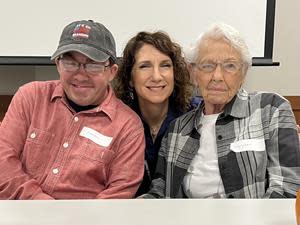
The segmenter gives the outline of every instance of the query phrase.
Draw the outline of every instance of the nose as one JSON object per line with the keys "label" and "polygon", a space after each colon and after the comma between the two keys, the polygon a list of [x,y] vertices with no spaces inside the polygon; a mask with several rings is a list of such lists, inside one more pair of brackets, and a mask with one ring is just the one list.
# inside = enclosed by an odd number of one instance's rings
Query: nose
{"label": "nose", "polygon": [[80,64],[78,69],[74,76],[77,80],[81,81],[88,80],[89,78],[88,74],[87,74],[85,69],[84,64]]}
{"label": "nose", "polygon": [[153,69],[152,79],[156,81],[158,81],[162,79],[162,75],[159,67],[157,66],[156,65]]}
{"label": "nose", "polygon": [[85,64],[79,64],[78,72],[82,73],[86,73],[85,66]]}
{"label": "nose", "polygon": [[216,81],[220,81],[223,80],[223,71],[221,65],[222,64],[217,64],[216,68],[213,72],[213,76],[212,79]]}

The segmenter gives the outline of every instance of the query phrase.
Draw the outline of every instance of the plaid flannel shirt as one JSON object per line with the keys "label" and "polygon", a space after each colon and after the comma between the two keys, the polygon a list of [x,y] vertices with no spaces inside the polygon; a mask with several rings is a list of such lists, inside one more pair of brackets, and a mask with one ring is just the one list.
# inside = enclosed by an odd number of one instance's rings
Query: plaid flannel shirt
{"label": "plaid flannel shirt", "polygon": [[[221,176],[227,198],[276,198],[295,197],[297,189],[300,189],[300,159],[299,140],[297,132],[295,118],[290,105],[288,101],[277,94],[271,93],[255,93],[249,94],[242,89],[225,107],[224,112],[220,114],[216,122],[216,135],[218,162]],[[201,124],[201,116],[204,104],[201,104],[198,108],[185,114],[172,122],[164,138],[160,149],[155,178],[152,182],[151,189],[147,194],[140,196],[144,198],[182,198],[186,197],[182,187],[183,183],[183,179],[191,162],[199,148],[199,143],[200,135],[197,130]],[[240,141],[251,139],[260,140],[264,146],[260,146],[261,150],[249,148],[239,151],[231,149],[231,143],[235,143]]]}

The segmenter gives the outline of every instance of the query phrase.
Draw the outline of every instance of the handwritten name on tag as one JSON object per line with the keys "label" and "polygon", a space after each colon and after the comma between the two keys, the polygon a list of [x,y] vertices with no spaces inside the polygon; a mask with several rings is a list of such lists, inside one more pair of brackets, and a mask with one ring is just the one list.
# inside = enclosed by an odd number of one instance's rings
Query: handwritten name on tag
{"label": "handwritten name on tag", "polygon": [[246,140],[242,140],[234,142],[230,144],[230,149],[235,152],[252,151],[265,151],[265,144],[264,139],[244,139]]}
{"label": "handwritten name on tag", "polygon": [[84,126],[80,133],[80,136],[90,139],[90,140],[99,145],[105,147],[109,146],[112,140],[112,137],[110,137],[106,136],[91,128],[85,127]]}

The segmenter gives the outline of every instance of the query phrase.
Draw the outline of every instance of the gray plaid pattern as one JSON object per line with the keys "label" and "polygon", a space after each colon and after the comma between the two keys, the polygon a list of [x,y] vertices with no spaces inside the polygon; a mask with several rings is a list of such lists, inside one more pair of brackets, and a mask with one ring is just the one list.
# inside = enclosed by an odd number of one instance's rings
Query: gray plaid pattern
{"label": "gray plaid pattern", "polygon": [[[245,91],[242,88],[232,101],[226,105],[224,112],[219,115],[216,124],[216,137],[219,167],[227,198],[278,198],[295,197],[297,190],[300,189],[300,155],[299,142],[294,115],[288,101],[277,94],[260,92],[249,94]],[[204,104],[182,116],[171,123],[170,127],[163,140],[159,154],[155,178],[152,182],[152,187],[150,192],[140,197],[147,198],[182,198],[186,197],[183,191],[182,184],[183,179],[192,160],[199,148],[199,144],[200,135],[198,131],[201,127],[201,114]],[[245,151],[233,151],[230,147],[231,143],[250,139],[262,139],[265,146],[265,151],[256,151],[256,149],[252,149]]]}

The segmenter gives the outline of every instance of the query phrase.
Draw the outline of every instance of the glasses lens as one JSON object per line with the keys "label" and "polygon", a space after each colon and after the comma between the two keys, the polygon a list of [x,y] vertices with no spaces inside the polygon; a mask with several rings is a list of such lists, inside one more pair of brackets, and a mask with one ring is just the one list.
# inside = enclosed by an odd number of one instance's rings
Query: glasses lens
{"label": "glasses lens", "polygon": [[217,66],[220,65],[223,71],[227,72],[228,73],[236,73],[240,70],[241,66],[242,65],[237,62],[233,62],[229,61],[229,62],[218,63],[214,62],[209,62],[201,63],[197,65],[198,69],[206,73],[210,73],[216,70]]}
{"label": "glasses lens", "polygon": [[78,70],[79,66],[79,64],[77,62],[70,60],[61,59],[62,64],[66,71],[73,72]]}
{"label": "glasses lens", "polygon": [[240,70],[240,65],[236,62],[225,62],[221,65],[223,65],[223,69],[227,72],[230,73],[234,73],[238,72],[239,68]]}
{"label": "glasses lens", "polygon": [[216,64],[210,63],[203,63],[198,65],[199,69],[205,72],[211,72],[215,70],[216,68]]}
{"label": "glasses lens", "polygon": [[103,73],[105,69],[105,65],[92,63],[87,63],[89,64],[85,64],[85,66],[86,72],[91,73]]}

